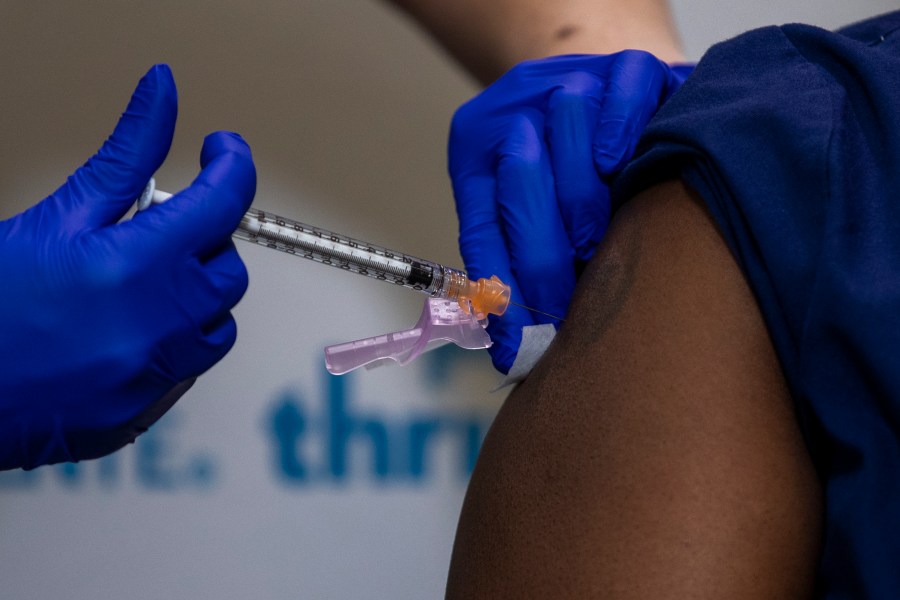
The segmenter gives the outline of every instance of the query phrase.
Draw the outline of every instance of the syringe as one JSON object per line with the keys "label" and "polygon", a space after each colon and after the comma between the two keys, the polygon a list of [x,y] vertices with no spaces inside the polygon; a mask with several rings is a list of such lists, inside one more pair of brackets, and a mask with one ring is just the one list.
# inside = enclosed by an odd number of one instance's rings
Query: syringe
{"label": "syringe", "polygon": [[[479,320],[490,314],[502,315],[510,303],[510,287],[494,276],[473,281],[462,271],[306,224],[257,209],[251,208],[243,217],[233,236],[237,238],[362,275],[402,286],[434,297],[455,300],[467,313],[470,309]],[[156,188],[152,178],[138,202],[139,211],[154,203],[164,202],[173,195]]]}

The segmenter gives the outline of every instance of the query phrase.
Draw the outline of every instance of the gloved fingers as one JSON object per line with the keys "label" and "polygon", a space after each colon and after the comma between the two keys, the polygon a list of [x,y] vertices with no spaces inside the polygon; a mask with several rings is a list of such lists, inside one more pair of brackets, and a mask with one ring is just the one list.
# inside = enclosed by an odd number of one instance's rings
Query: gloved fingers
{"label": "gloved fingers", "polygon": [[64,225],[75,230],[100,227],[116,223],[128,212],[152,175],[164,161],[171,145],[177,114],[177,94],[174,80],[168,65],[160,64],[151,68],[139,82],[126,109],[113,132],[98,152],[72,175],[68,180],[50,199],[65,216]]}
{"label": "gloved fingers", "polygon": [[245,293],[248,287],[248,275],[246,267],[232,241],[229,240],[223,249],[210,257],[201,264],[206,284],[213,290],[212,297],[216,299],[211,305],[211,309],[205,317],[203,324],[203,329],[215,328],[215,324],[237,304]]}
{"label": "gloved fingers", "polygon": [[[519,285],[512,271],[509,251],[500,225],[496,219],[500,215],[496,215],[494,220],[488,223],[483,223],[480,228],[472,228],[461,230],[460,247],[470,278],[476,279],[495,275],[510,287],[511,300],[519,304],[524,304],[525,300]],[[505,374],[509,371],[517,355],[522,338],[522,327],[535,324],[532,313],[518,306],[510,304],[502,316],[490,315],[487,330],[493,343],[489,350],[493,365],[499,371]],[[493,200],[496,189],[496,183],[492,177],[489,182],[491,204],[495,209],[499,208]]]}
{"label": "gloved fingers", "polygon": [[[487,226],[478,231],[469,230],[468,237],[460,236],[460,246],[469,277],[475,279],[495,275],[510,287],[511,299],[522,305],[525,301],[519,286],[511,270],[508,251],[498,228]],[[522,327],[535,324],[531,312],[511,304],[502,316],[490,315],[487,330],[493,342],[489,350],[495,368],[504,373],[508,372],[514,361],[522,338]]]}
{"label": "gloved fingers", "polygon": [[[555,196],[554,179],[547,150],[543,143],[543,121],[536,115],[527,116],[521,115],[508,128],[509,135],[500,151],[497,167],[497,197],[500,205],[501,217],[510,257],[510,269],[520,289],[525,305],[563,317],[574,289],[574,255]],[[537,323],[556,321],[536,313],[532,316]]]}
{"label": "gloved fingers", "polygon": [[[519,304],[526,303],[520,287],[510,267],[507,250],[501,239],[495,238],[469,238],[473,243],[469,245],[461,243],[464,256],[476,254],[477,258],[465,261],[469,278],[476,279],[495,275],[510,287],[510,298]],[[490,315],[487,330],[493,342],[489,351],[495,367],[506,374],[515,359],[522,336],[522,327],[535,324],[532,313],[518,306],[510,304],[502,316]],[[468,266],[476,263],[480,266],[474,267]],[[477,252],[472,248],[477,246]]]}
{"label": "gloved fingers", "polygon": [[212,362],[205,370],[221,360],[231,349],[235,344],[237,336],[237,324],[232,314],[229,312],[224,314],[217,320],[208,324],[204,329],[203,334],[203,340],[204,346],[209,350],[209,356],[213,358]]}
{"label": "gloved fingers", "polygon": [[497,183],[492,176],[478,175],[453,179],[453,185],[459,224],[459,247],[468,275],[473,279],[487,278],[495,274],[505,282],[504,276],[510,278],[509,261],[509,253],[500,221],[499,208],[494,198]]}
{"label": "gloved fingers", "polygon": [[610,175],[618,172],[633,155],[640,135],[663,101],[670,76],[669,67],[650,54],[642,51],[628,50],[618,54],[614,63],[610,66],[608,86],[603,98],[598,126],[594,139],[594,159],[601,175]]}
{"label": "gloved fingers", "polygon": [[[512,300],[520,303],[525,302],[510,268],[510,258],[501,224],[499,210],[495,197],[497,186],[495,178],[485,172],[464,174],[451,168],[451,172],[455,174],[453,184],[460,226],[459,243],[468,276],[473,279],[488,278],[495,275],[510,287]],[[489,352],[496,368],[503,373],[507,373],[515,358],[521,339],[522,326],[534,324],[529,312],[511,304],[503,316],[490,315],[487,330],[493,342]]]}
{"label": "gloved fingers", "polygon": [[669,65],[669,72],[664,93],[663,102],[667,101],[672,94],[680,88],[696,67],[696,63],[681,63]]}
{"label": "gloved fingers", "polygon": [[522,328],[527,325],[535,325],[529,313],[522,308],[511,306],[502,317],[490,316],[487,331],[493,343],[488,350],[495,368],[504,374],[508,373],[516,358],[522,341]]}
{"label": "gloved fingers", "polygon": [[159,356],[157,363],[166,373],[166,377],[176,381],[196,377],[207,371],[224,357],[236,342],[237,328],[234,318],[230,313],[226,313],[217,320],[208,323],[203,331],[195,330],[163,341],[158,345]]}
{"label": "gloved fingers", "polygon": [[545,129],[555,183],[557,202],[572,247],[578,260],[586,261],[591,257],[605,230],[609,219],[608,187],[601,179],[594,164],[593,141],[600,115],[604,85],[601,79],[586,71],[574,71],[565,75],[548,99]]}
{"label": "gloved fingers", "polygon": [[252,202],[256,184],[256,172],[249,147],[239,135],[227,132],[217,132],[206,137],[201,155],[202,170],[189,187],[176,194],[164,203],[152,206],[121,225],[144,244],[154,239],[157,246],[173,247],[201,258],[215,252],[228,240]]}
{"label": "gloved fingers", "polygon": [[164,267],[173,269],[170,298],[175,308],[165,310],[170,314],[177,314],[183,317],[181,323],[173,323],[173,330],[182,332],[177,335],[191,337],[204,335],[218,328],[221,321],[239,301],[243,296],[248,286],[248,277],[246,268],[233,244],[230,240],[221,251],[202,262],[193,256],[185,257],[183,262]]}
{"label": "gloved fingers", "polygon": [[[170,260],[164,267],[171,270],[170,294],[152,299],[145,307],[150,322],[159,322],[166,330],[156,343],[156,364],[167,380],[176,381],[198,376],[210,368],[228,352],[236,339],[236,326],[230,311],[246,290],[246,272],[233,246],[202,264],[195,256],[189,257],[181,264]],[[165,314],[169,319],[163,321]]]}
{"label": "gloved fingers", "polygon": [[162,416],[191,388],[197,379],[192,378],[173,385],[158,385],[158,396],[149,403],[141,412],[121,425],[106,431],[79,431],[68,435],[66,441],[72,456],[85,460],[103,457],[133,442]]}

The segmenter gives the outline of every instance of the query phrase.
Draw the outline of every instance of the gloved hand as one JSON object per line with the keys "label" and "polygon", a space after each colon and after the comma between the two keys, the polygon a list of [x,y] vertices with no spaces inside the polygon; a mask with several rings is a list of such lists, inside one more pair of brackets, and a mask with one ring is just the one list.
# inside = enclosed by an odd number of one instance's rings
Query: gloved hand
{"label": "gloved hand", "polygon": [[[589,260],[605,232],[611,216],[607,180],[630,160],[641,132],[662,103],[679,87],[693,67],[672,68],[645,52],[631,50],[608,56],[573,55],[530,61],[518,65],[455,113],[449,143],[449,164],[460,225],[460,248],[469,276],[475,279],[495,275],[511,286],[512,300],[563,318],[574,290],[577,264]],[[490,351],[496,368],[506,374],[516,357],[524,326],[557,321],[512,305],[502,317],[492,317],[488,330],[494,343]]]}
{"label": "gloved hand", "polygon": [[119,223],[169,152],[177,111],[176,86],[168,66],[154,66],[142,79],[115,130],[97,154],[73,174],[56,192],[25,212],[0,223],[0,281],[4,282],[0,314],[0,468],[5,469],[98,457],[118,449],[147,428],[190,386],[191,380],[219,361],[234,344],[237,328],[229,311],[247,290],[247,272],[229,237],[253,199],[256,176],[249,148],[237,134],[219,132],[206,137],[201,154],[202,169],[192,185],[166,202]]}

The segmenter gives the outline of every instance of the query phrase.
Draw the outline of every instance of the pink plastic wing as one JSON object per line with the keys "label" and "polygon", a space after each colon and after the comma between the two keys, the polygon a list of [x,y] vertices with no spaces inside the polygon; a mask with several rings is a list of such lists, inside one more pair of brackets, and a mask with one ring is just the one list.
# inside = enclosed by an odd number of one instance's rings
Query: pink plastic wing
{"label": "pink plastic wing", "polygon": [[376,367],[382,361],[390,359],[402,365],[410,363],[423,353],[450,342],[466,349],[482,349],[490,347],[492,343],[485,329],[487,320],[479,321],[473,315],[462,310],[457,301],[435,298],[427,298],[422,313],[415,326],[411,329],[325,347],[326,365],[329,372],[338,375],[344,374],[362,366]]}

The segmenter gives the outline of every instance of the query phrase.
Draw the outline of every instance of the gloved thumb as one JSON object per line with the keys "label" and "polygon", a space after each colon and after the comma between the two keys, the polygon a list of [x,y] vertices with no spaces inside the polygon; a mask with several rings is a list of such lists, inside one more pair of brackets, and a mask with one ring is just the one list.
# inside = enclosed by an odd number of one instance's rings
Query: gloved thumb
{"label": "gloved thumb", "polygon": [[160,64],[152,67],[139,82],[126,109],[113,132],[100,149],[89,161],[75,172],[52,197],[66,215],[65,224],[76,229],[100,227],[117,222],[126,214],[152,175],[164,161],[171,145],[177,113],[177,92],[171,71],[167,65]]}
{"label": "gloved thumb", "polygon": [[495,368],[503,374],[508,374],[515,361],[517,354],[522,342],[523,327],[534,325],[533,321],[525,310],[511,305],[508,311],[500,318],[491,316],[487,330],[493,343],[488,350]]}
{"label": "gloved thumb", "polygon": [[595,165],[601,176],[609,176],[619,172],[632,157],[640,137],[649,122],[659,109],[680,87],[691,73],[695,66],[686,63],[670,66],[645,51],[627,50],[614,55],[614,61],[609,70],[609,80],[599,113],[599,120],[595,135],[593,148]]}

